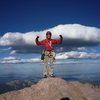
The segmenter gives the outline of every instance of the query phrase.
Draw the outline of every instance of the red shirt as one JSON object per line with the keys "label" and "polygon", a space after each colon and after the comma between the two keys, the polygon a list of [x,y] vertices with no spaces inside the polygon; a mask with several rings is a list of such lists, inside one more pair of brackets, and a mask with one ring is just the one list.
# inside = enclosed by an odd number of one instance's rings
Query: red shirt
{"label": "red shirt", "polygon": [[54,39],[47,39],[40,41],[36,40],[36,44],[39,45],[44,45],[44,48],[49,51],[54,50],[54,45],[52,44],[58,44],[62,43],[62,41],[63,39],[56,40]]}

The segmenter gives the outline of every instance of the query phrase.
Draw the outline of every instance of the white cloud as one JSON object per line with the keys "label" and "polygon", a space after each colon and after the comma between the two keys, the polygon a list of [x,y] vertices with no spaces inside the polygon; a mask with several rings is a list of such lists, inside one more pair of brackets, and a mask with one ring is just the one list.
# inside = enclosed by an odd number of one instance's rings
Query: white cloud
{"label": "white cloud", "polygon": [[83,47],[79,47],[79,48],[76,49],[78,50],[85,50],[87,48]]}
{"label": "white cloud", "polygon": [[16,54],[16,50],[12,50],[10,53],[10,55],[15,54]]}
{"label": "white cloud", "polygon": [[5,57],[1,59],[3,60],[21,60],[19,58],[13,57],[9,56],[11,57]]}
{"label": "white cloud", "polygon": [[[60,61],[57,59],[92,59],[100,58],[100,54],[93,53],[81,52],[73,51],[68,52],[58,53],[56,56],[56,61],[53,63],[58,64],[63,64],[67,63],[65,64],[74,63],[82,63],[82,61],[68,61],[66,60],[66,62],[62,62],[62,60]],[[23,59],[15,57],[9,56],[10,57],[5,57],[0,59],[0,63],[4,64],[7,63],[14,63],[12,64],[17,63],[33,63],[37,62],[41,63],[42,61],[39,56],[38,58]]]}
{"label": "white cloud", "polygon": [[84,59],[88,58],[92,58],[90,59],[95,58],[100,58],[100,54],[93,53],[81,52],[74,51],[70,51],[70,52],[59,53],[56,55],[56,59],[63,59],[76,58],[80,58],[78,59],[83,58],[81,59],[85,58]]}
{"label": "white cloud", "polygon": [[12,48],[10,47],[9,48],[5,48],[1,49],[0,47],[0,51],[8,51]]}
{"label": "white cloud", "polygon": [[8,57],[5,57],[0,59],[0,63],[4,63],[2,64],[9,63],[28,63],[41,62],[40,58],[36,58],[26,59],[22,59],[15,57],[10,57],[12,56]]}
{"label": "white cloud", "polygon": [[75,49],[83,47],[88,46],[98,45],[100,42],[100,29],[95,27],[89,27],[78,24],[67,24],[63,25],[59,25],[55,27],[48,29],[47,29],[43,31],[36,32],[32,31],[34,32],[20,33],[18,32],[14,33],[10,32],[6,33],[1,37],[0,38],[0,46],[9,46],[13,47],[11,49],[11,53],[9,54],[22,53],[29,53],[40,52],[42,48],[40,47],[42,46],[36,46],[35,41],[36,36],[40,36],[39,40],[45,39],[45,34],[47,30],[48,32],[48,30],[52,32],[52,38],[57,39],[59,39],[59,35],[62,34],[64,38],[63,44],[61,45],[56,45],[56,50],[60,52],[60,51],[73,50],[73,48]]}

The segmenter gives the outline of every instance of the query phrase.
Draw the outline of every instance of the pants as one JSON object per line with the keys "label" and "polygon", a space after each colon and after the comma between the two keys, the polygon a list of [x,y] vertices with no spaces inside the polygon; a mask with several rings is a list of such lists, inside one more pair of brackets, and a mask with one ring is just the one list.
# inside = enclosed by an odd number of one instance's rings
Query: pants
{"label": "pants", "polygon": [[[54,54],[56,54],[52,51],[45,51],[44,63],[43,74],[44,75],[49,75],[47,74],[52,75],[54,74],[54,64],[53,64],[55,56]],[[49,63],[49,71],[47,71],[47,67]]]}

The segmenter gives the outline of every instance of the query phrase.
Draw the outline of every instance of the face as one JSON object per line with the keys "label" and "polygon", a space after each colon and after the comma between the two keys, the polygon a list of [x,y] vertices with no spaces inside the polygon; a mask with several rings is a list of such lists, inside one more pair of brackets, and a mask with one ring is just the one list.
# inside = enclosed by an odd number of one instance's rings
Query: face
{"label": "face", "polygon": [[47,34],[46,37],[47,39],[51,39],[51,35],[49,34]]}

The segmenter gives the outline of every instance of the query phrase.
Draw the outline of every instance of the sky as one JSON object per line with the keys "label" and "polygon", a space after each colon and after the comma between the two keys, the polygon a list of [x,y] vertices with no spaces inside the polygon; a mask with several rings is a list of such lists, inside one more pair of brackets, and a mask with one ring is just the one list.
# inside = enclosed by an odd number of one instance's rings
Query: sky
{"label": "sky", "polygon": [[[38,48],[35,45],[34,40],[37,35],[39,35],[41,39],[44,39],[46,30],[51,30],[54,34],[53,38],[58,37],[55,39],[59,39],[59,35],[62,34],[65,38],[64,42],[60,46],[61,50],[63,47],[64,51],[61,52],[79,51],[79,48],[81,48],[80,53],[81,51],[86,52],[90,52],[99,54],[100,46],[100,38],[99,40],[100,34],[100,25],[99,21],[100,15],[100,0],[0,0],[0,49],[0,58],[12,56],[17,57],[25,58],[29,58],[36,57],[36,52],[32,50],[32,46],[35,47],[36,51],[42,47]],[[33,41],[31,37],[31,35],[33,37]],[[24,49],[24,53],[22,52]],[[74,45],[72,44],[75,43]],[[26,49],[28,48],[29,50]],[[84,48],[86,49],[81,49]]]}
{"label": "sky", "polygon": [[100,7],[100,0],[0,0],[0,34],[2,35],[7,32],[23,32],[36,31],[40,31],[49,28],[53,27],[60,24],[71,24],[76,23],[88,26],[91,26],[100,27],[99,21],[100,15],[100,11],[99,13]]}

